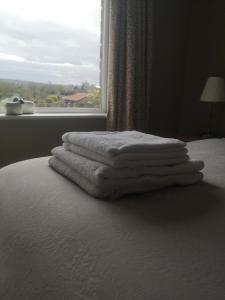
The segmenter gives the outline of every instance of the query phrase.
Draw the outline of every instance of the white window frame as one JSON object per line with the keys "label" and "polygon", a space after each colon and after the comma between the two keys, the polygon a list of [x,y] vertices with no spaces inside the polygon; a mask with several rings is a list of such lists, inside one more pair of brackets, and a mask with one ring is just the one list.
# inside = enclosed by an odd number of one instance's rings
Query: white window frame
{"label": "white window frame", "polygon": [[101,4],[102,9],[101,22],[101,35],[100,66],[100,76],[101,96],[101,112],[103,113],[107,113],[107,96],[108,76],[108,63],[109,43],[109,0],[102,0],[102,6]]}
{"label": "white window frame", "polygon": [[[76,113],[99,113],[104,112],[100,109],[102,108],[89,108],[69,107],[35,107],[35,112],[39,114],[43,113],[52,114],[50,113],[56,114],[58,114],[63,113],[61,114],[69,113],[67,114]],[[102,102],[102,99],[101,100]]]}
{"label": "white window frame", "polygon": [[[100,85],[101,89],[100,98],[100,108],[90,108],[68,107],[35,107],[35,113],[40,114],[79,114],[105,114],[107,111],[107,91],[106,86],[107,88],[108,66],[108,51],[109,33],[108,35],[109,29],[109,20],[108,16],[109,12],[109,4],[108,0],[101,0],[101,28],[100,51]],[[0,107],[0,113],[3,113],[2,109]]]}

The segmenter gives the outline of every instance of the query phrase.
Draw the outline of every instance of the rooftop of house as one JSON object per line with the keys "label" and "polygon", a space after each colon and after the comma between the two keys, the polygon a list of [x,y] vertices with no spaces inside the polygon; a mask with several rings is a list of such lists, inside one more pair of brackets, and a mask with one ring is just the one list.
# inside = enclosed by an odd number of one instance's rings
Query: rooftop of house
{"label": "rooftop of house", "polygon": [[89,95],[89,93],[78,93],[71,95],[63,96],[62,99],[68,101],[72,101],[77,102],[83,100],[83,99],[88,97]]}

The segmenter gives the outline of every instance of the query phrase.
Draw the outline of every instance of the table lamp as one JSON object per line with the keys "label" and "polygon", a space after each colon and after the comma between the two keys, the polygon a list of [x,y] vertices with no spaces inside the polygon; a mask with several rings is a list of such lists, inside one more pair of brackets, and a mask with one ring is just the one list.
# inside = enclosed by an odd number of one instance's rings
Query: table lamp
{"label": "table lamp", "polygon": [[214,76],[212,77],[208,77],[202,93],[201,96],[200,101],[210,103],[210,122],[207,137],[211,137],[213,136],[212,131],[212,125],[214,114],[214,104],[220,102],[225,102],[225,81],[223,77],[218,77]]}

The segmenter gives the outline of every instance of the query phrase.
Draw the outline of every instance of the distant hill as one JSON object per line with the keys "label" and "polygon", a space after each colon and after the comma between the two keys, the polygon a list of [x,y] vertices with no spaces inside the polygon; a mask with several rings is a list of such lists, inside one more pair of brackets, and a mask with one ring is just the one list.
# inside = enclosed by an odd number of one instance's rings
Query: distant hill
{"label": "distant hill", "polygon": [[69,84],[63,85],[65,84],[55,84],[50,82],[46,83],[39,82],[33,81],[24,80],[12,79],[0,78],[0,83],[9,83],[17,85],[23,85],[27,86],[31,85],[42,86],[50,86],[48,85],[57,86],[70,86],[70,87],[74,85]]}

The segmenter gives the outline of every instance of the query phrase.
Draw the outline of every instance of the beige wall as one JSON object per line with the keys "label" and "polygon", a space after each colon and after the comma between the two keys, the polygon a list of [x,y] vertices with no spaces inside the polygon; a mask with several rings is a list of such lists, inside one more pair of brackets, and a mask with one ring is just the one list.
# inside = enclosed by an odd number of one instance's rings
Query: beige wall
{"label": "beige wall", "polygon": [[152,90],[150,108],[150,129],[153,133],[167,136],[176,135],[178,128],[178,123],[180,115],[181,101],[183,93],[184,71],[186,55],[188,30],[191,4],[189,0],[155,0],[154,33],[153,72],[152,77]]}
{"label": "beige wall", "polygon": [[101,117],[84,117],[80,118],[78,117],[72,118],[70,117],[58,119],[53,118],[45,119],[39,118],[31,119],[25,118],[21,119],[21,117],[12,119],[7,119],[3,117],[0,117],[0,167],[17,161],[35,157],[50,155],[50,150],[54,147],[61,144],[61,138],[62,134],[68,131],[82,131],[101,130],[105,130],[105,118]]}
{"label": "beige wall", "polygon": [[[199,100],[203,87],[208,76],[213,75],[225,76],[225,0],[197,0],[193,2],[191,13],[190,24],[185,72],[185,78],[184,91],[181,116],[180,121],[180,132],[184,134],[193,135],[197,136],[207,130],[209,123],[209,105],[206,103],[201,103]],[[215,117],[213,126],[214,130],[217,135],[225,136],[225,104],[220,103],[215,105]]]}

